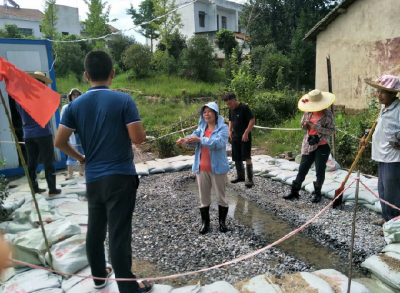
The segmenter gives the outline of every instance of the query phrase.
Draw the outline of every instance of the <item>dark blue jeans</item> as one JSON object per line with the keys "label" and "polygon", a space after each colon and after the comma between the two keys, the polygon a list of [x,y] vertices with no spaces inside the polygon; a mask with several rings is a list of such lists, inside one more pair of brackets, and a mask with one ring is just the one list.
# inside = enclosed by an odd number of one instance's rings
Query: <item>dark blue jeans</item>
{"label": "dark blue jeans", "polygon": [[[400,208],[400,162],[388,163],[381,163],[380,161],[379,166],[378,185],[379,197],[395,206]],[[388,221],[396,217],[400,216],[400,211],[389,206],[381,202],[382,212],[382,218]]]}

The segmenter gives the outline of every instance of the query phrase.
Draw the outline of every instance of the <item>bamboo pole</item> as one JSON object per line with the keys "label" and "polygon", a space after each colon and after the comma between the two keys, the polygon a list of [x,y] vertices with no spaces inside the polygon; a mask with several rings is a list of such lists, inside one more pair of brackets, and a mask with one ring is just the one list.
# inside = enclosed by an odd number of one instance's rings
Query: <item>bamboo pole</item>
{"label": "bamboo pole", "polygon": [[32,196],[34,201],[36,210],[37,210],[39,221],[43,236],[45,241],[46,249],[49,255],[49,263],[52,270],[54,270],[53,266],[53,262],[51,253],[50,248],[44,227],[40,211],[36,198],[35,192],[32,183],[31,179],[30,179],[26,164],[16,133],[8,110],[1,90],[0,91],[0,95],[1,101],[4,107],[7,118],[9,123],[10,129],[13,135],[15,142],[16,147],[23,167],[30,187],[31,193]]}

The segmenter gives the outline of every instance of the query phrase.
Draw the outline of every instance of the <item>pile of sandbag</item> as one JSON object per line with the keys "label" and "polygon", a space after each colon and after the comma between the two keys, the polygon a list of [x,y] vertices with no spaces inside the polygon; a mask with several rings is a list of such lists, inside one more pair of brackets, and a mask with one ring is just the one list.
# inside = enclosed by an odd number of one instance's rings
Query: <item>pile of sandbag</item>
{"label": "pile of sandbag", "polygon": [[375,278],[380,280],[395,291],[400,293],[400,216],[387,222],[383,226],[383,230],[385,238],[385,241],[388,245],[384,248],[380,254],[372,256],[367,259],[363,262],[361,266],[369,270]]}
{"label": "pile of sandbag", "polygon": [[154,174],[169,172],[176,172],[189,169],[192,167],[194,160],[194,156],[183,156],[182,155],[178,156],[164,159],[158,159],[141,163],[135,164],[136,171],[138,175],[143,176]]}

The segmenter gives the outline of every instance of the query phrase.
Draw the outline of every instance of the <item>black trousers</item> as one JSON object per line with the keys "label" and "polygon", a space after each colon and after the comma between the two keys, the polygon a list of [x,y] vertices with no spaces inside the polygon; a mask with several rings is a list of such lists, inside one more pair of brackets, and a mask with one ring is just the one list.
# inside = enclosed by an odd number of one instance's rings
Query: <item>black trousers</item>
{"label": "black trousers", "polygon": [[301,184],[304,180],[313,163],[315,162],[315,166],[317,181],[318,185],[322,186],[324,182],[325,178],[325,174],[326,164],[328,160],[330,153],[330,148],[328,144],[323,145],[319,146],[316,150],[312,152],[308,155],[302,155],[302,159],[299,167],[299,171],[296,178],[296,181]]}
{"label": "black trousers", "polygon": [[28,160],[27,165],[29,176],[32,182],[35,192],[37,192],[39,187],[37,181],[36,182],[37,175],[36,171],[39,164],[39,155],[41,160],[44,165],[45,175],[49,190],[49,194],[56,190],[56,180],[54,162],[54,147],[52,134],[48,136],[33,138],[25,138],[25,146]]}
{"label": "black trousers", "polygon": [[[87,238],[86,243],[88,261],[92,271],[92,276],[106,278],[106,267],[104,251],[104,245],[108,223],[109,239],[109,249],[111,256],[111,261],[115,274],[116,278],[136,278],[131,270],[132,264],[132,218],[135,205],[137,188],[139,183],[137,175],[110,175],[91,183],[87,183],[87,194],[89,213]],[[138,283],[134,281],[117,282],[120,293],[129,293],[136,292],[139,288]],[[104,282],[95,280],[94,282],[98,285]]]}

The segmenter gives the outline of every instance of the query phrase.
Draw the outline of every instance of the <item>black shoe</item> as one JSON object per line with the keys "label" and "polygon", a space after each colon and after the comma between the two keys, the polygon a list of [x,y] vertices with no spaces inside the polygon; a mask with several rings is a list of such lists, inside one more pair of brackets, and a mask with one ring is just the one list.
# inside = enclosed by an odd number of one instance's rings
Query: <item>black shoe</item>
{"label": "black shoe", "polygon": [[245,173],[243,163],[240,161],[235,161],[235,164],[237,172],[237,178],[231,181],[231,183],[236,184],[234,183],[243,182],[245,181]]}
{"label": "black shoe", "polygon": [[318,182],[313,182],[314,187],[314,191],[313,196],[311,202],[313,203],[317,203],[321,201],[321,196],[322,198],[321,192],[322,186],[317,183]]}
{"label": "black shoe", "polygon": [[62,190],[61,189],[57,189],[53,191],[49,191],[49,197],[55,196],[56,195],[61,194]]}
{"label": "black shoe", "polygon": [[224,233],[228,231],[228,230],[225,223],[226,222],[226,218],[228,213],[229,207],[220,206],[219,204],[219,228],[220,232]]}
{"label": "black shoe", "polygon": [[291,192],[290,194],[283,197],[286,200],[290,200],[295,198],[299,198],[300,197],[299,192],[301,188],[301,183],[296,182],[298,181],[293,181],[292,186]]}
{"label": "black shoe", "polygon": [[204,207],[200,208],[201,215],[202,221],[202,225],[200,230],[199,231],[200,234],[205,234],[209,231],[210,223],[210,217],[209,212],[210,206],[206,207]]}
{"label": "black shoe", "polygon": [[253,165],[251,164],[246,164],[246,169],[247,173],[248,181],[246,181],[245,186],[248,188],[252,188],[254,186],[253,177]]}
{"label": "black shoe", "polygon": [[35,193],[39,194],[43,193],[47,191],[46,189],[38,188],[35,190]]}

